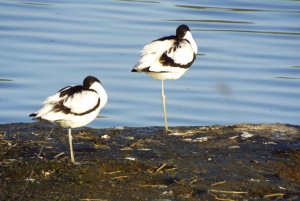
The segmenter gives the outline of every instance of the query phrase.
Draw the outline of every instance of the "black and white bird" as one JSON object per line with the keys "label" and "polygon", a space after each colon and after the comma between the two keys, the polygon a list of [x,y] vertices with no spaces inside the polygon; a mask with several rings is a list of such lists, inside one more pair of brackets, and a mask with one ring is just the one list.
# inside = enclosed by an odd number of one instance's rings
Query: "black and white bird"
{"label": "black and white bird", "polygon": [[50,122],[57,123],[63,127],[68,129],[71,160],[73,164],[75,161],[72,143],[72,139],[71,128],[75,128],[84,126],[88,124],[94,120],[97,116],[100,110],[100,109],[104,107],[107,101],[107,94],[100,81],[96,78],[92,76],[87,76],[83,81],[83,85],[79,85],[75,86],[73,85],[65,87],[60,90],[55,94],[49,97],[43,102],[43,106],[36,112],[29,115],[32,118],[38,120],[45,120]]}
{"label": "black and white bird", "polygon": [[149,44],[145,46],[141,52],[141,57],[137,64],[133,67],[132,72],[144,72],[154,78],[162,81],[162,97],[164,114],[165,126],[165,130],[168,131],[168,126],[166,106],[166,99],[164,91],[164,80],[169,79],[174,80],[180,78],[188,69],[192,65],[195,60],[198,49],[197,45],[193,38],[189,28],[187,25],[179,25],[176,30],[176,35],[173,35],[160,38],[153,41]]}

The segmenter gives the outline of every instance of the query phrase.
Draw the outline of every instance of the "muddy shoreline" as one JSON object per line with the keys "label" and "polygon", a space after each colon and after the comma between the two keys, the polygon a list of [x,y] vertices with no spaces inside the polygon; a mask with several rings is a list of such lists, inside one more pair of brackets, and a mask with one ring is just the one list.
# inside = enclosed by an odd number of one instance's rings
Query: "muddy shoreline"
{"label": "muddy shoreline", "polygon": [[[75,158],[81,165],[74,165],[70,163],[67,130],[55,126],[54,132],[50,136],[51,124],[41,123],[0,124],[0,200],[34,200],[89,200],[110,201],[120,200],[124,201],[147,200],[153,201],[202,200],[300,200],[300,126],[280,124],[242,124],[230,126],[215,126],[181,127],[171,128],[172,132],[165,134],[162,127],[132,128],[112,128],[104,129],[82,128],[73,130]],[[44,143],[45,146],[41,156],[37,161],[37,156]],[[32,177],[27,180],[36,162]],[[23,187],[28,183],[25,193]]]}

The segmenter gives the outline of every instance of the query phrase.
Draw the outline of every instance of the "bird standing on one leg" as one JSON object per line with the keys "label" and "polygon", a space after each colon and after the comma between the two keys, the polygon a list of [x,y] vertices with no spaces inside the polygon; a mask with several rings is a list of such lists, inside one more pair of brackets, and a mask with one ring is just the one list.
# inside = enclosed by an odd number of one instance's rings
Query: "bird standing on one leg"
{"label": "bird standing on one leg", "polygon": [[71,160],[75,165],[75,160],[73,150],[72,141],[71,128],[76,128],[84,126],[88,124],[94,120],[97,116],[101,108],[106,104],[107,100],[107,94],[100,81],[96,78],[92,76],[87,76],[84,80],[82,85],[73,86],[68,86],[60,90],[54,95],[49,97],[43,102],[43,106],[36,112],[29,115],[35,119],[40,120],[44,120],[60,124],[62,127],[70,129],[68,131],[70,150]]}
{"label": "bird standing on one leg", "polygon": [[168,131],[168,126],[166,104],[166,97],[164,91],[164,80],[168,79],[172,79],[174,80],[180,78],[187,70],[191,66],[195,60],[196,56],[198,50],[197,45],[193,38],[189,28],[187,25],[179,25],[176,31],[176,35],[166,36],[153,41],[149,44],[144,47],[141,53],[141,57],[139,61],[132,70],[132,72],[144,72],[154,78],[162,81],[162,98],[164,114],[165,126],[165,130]]}

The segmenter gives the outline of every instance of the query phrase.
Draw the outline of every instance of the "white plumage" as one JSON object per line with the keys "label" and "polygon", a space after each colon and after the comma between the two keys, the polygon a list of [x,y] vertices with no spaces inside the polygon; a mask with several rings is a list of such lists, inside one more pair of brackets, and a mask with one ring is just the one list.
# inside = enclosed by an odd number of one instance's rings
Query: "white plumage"
{"label": "white plumage", "polygon": [[144,72],[156,79],[162,80],[169,79],[177,79],[181,77],[187,70],[191,66],[195,59],[198,49],[196,44],[187,25],[180,25],[176,31],[176,36],[171,36],[163,37],[159,39],[153,41],[149,44],[145,46],[141,52],[141,58],[137,63],[132,70],[132,72]]}
{"label": "white plumage", "polygon": [[144,72],[154,78],[162,81],[162,96],[164,113],[165,123],[165,129],[168,130],[167,116],[166,111],[164,89],[164,80],[169,79],[177,79],[181,77],[193,63],[195,61],[198,48],[187,25],[179,25],[176,30],[176,35],[166,36],[153,41],[149,44],[145,46],[141,52],[141,57],[140,59],[133,68],[131,72]]}
{"label": "white plumage", "polygon": [[[174,43],[174,39],[169,39],[171,40],[157,40],[153,41],[149,44],[144,46],[143,50],[141,52],[141,57],[137,64],[134,66],[133,71],[142,72],[145,70],[150,71],[159,72],[161,68],[161,63],[160,65],[159,59],[163,53],[164,53],[172,47]],[[149,68],[148,70],[146,69]]]}
{"label": "white plumage", "polygon": [[73,151],[72,144],[71,128],[75,128],[84,126],[88,124],[94,120],[97,116],[101,108],[106,104],[107,100],[107,94],[105,90],[102,86],[100,81],[96,78],[92,76],[87,76],[84,80],[82,85],[72,86],[68,86],[60,90],[55,94],[49,97],[43,102],[43,106],[36,112],[30,115],[34,119],[41,120],[45,120],[50,122],[54,122],[59,124],[65,128],[69,128],[69,138],[71,155],[71,159],[73,163],[75,163]]}

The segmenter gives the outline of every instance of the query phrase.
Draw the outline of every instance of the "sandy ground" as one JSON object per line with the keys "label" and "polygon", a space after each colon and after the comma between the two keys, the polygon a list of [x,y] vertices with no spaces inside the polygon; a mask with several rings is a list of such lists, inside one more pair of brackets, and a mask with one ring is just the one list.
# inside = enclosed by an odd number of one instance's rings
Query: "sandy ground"
{"label": "sandy ground", "polygon": [[[0,200],[48,200],[139,201],[216,200],[300,200],[300,126],[277,124],[242,124],[230,126],[184,127],[171,128],[172,132],[165,134],[162,127],[97,129],[85,128],[73,130],[75,159],[82,164],[76,165],[70,164],[67,130],[57,127],[50,135],[51,125],[43,123],[35,123],[21,124],[4,124],[0,126]],[[39,151],[45,145],[41,155],[37,158]]]}

